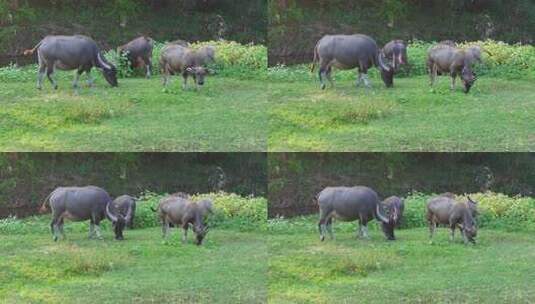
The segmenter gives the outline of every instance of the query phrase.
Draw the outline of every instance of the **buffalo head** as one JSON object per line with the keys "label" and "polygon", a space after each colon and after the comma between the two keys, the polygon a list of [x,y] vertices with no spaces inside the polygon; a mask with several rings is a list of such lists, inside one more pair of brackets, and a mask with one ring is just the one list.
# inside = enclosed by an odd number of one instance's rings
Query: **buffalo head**
{"label": "buffalo head", "polygon": [[475,82],[477,78],[475,73],[474,73],[470,67],[466,66],[464,66],[461,73],[461,78],[463,82],[464,88],[464,93],[468,93]]}
{"label": "buffalo head", "polygon": [[124,239],[123,235],[123,231],[126,227],[127,223],[131,220],[132,211],[130,207],[127,212],[126,216],[124,216],[119,213],[116,215],[111,212],[109,208],[109,207],[111,203],[108,203],[106,207],[106,214],[108,218],[112,221],[113,229],[114,227],[115,239],[118,240],[122,240]]}

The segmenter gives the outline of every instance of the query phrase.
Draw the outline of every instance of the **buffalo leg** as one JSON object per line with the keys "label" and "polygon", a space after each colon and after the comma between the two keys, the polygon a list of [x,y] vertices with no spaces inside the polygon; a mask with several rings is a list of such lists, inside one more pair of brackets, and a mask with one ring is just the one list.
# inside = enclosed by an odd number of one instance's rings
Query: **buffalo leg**
{"label": "buffalo leg", "polygon": [[182,242],[185,243],[187,242],[187,235],[188,229],[188,225],[185,225],[183,228]]}
{"label": "buffalo leg", "polygon": [[456,229],[455,225],[451,225],[450,228],[451,230],[450,241],[454,242],[452,241],[454,241],[455,229]]}
{"label": "buffalo leg", "polygon": [[54,89],[57,89],[58,87],[58,86],[56,82],[53,78],[53,75],[55,71],[55,64],[52,65],[47,67],[47,69],[46,74],[48,78],[52,85],[53,85]]}
{"label": "buffalo leg", "polygon": [[430,70],[430,85],[433,86],[435,85],[437,76],[438,76],[438,66],[437,68],[436,64],[432,64]]}
{"label": "buffalo leg", "polygon": [[146,64],[146,78],[150,78],[151,77],[152,63],[150,58],[145,58],[144,61]]}
{"label": "buffalo leg", "polygon": [[320,218],[318,224],[318,228],[320,235],[320,241],[324,241],[325,237],[326,224],[329,216],[328,212],[324,212],[323,210],[320,210]]}
{"label": "buffalo leg", "polygon": [[44,78],[46,74],[46,65],[42,64],[44,65],[40,65],[38,74],[37,85],[37,89],[41,90],[42,88],[42,83]]}
{"label": "buffalo leg", "polygon": [[169,227],[169,222],[166,220],[164,220],[162,224],[162,237],[165,239],[167,239]]}
{"label": "buffalo leg", "polygon": [[361,221],[359,219],[358,224],[358,229],[357,238],[361,238],[363,236],[362,227]]}
{"label": "buffalo leg", "polygon": [[53,240],[56,241],[58,240],[57,231],[57,217],[54,217],[50,225],[52,236],[53,234]]}
{"label": "buffalo leg", "polygon": [[79,69],[75,73],[75,77],[73,83],[73,85],[72,85],[74,89],[77,89],[79,87],[78,84],[80,76],[84,71]]}
{"label": "buffalo leg", "polygon": [[451,90],[454,90],[455,88],[456,79],[456,75],[457,74],[453,73],[451,75]]}
{"label": "buffalo leg", "polygon": [[89,239],[92,239],[94,236],[95,230],[95,226],[93,221],[91,219],[90,223],[89,232]]}
{"label": "buffalo leg", "polygon": [[58,228],[60,229],[58,229],[62,237],[62,239],[63,239],[67,238],[65,237],[64,228],[64,219],[62,218],[60,218],[58,224]]}
{"label": "buffalo leg", "polygon": [[362,227],[362,232],[363,236],[365,239],[369,239],[367,224],[368,223],[364,223]]}
{"label": "buffalo leg", "polygon": [[429,220],[428,223],[430,235],[430,242],[432,242],[434,235],[436,227],[436,223],[432,220]]}
{"label": "buffalo leg", "polygon": [[87,79],[87,83],[89,87],[93,87],[94,81],[94,79],[91,73],[91,68],[87,69],[89,70],[86,70]]}
{"label": "buffalo leg", "polygon": [[329,235],[332,241],[334,238],[334,236],[332,228],[332,224],[333,220],[332,216],[328,218],[326,224],[326,229],[329,234]]}
{"label": "buffalo leg", "polygon": [[183,77],[183,83],[182,88],[185,89],[186,89],[187,85],[188,75],[186,71],[184,71],[182,75]]}

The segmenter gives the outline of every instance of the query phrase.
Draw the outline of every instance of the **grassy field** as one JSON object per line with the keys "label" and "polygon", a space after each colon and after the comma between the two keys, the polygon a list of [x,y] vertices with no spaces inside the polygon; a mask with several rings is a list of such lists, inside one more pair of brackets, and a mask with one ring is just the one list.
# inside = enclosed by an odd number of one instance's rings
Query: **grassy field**
{"label": "grassy field", "polygon": [[479,79],[468,95],[464,94],[459,86],[456,91],[449,91],[449,77],[440,77],[437,87],[430,89],[427,76],[395,79],[395,89],[386,89],[380,79],[372,78],[373,89],[355,88],[353,76],[348,74],[335,83],[335,89],[328,86],[325,91],[320,91],[318,81],[302,70],[295,80],[278,79],[270,83],[269,132],[268,146],[270,151],[531,151],[535,150],[535,93],[532,89],[533,82],[524,80],[507,80],[485,77]]}
{"label": "grassy field", "polygon": [[55,92],[47,81],[42,91],[35,90],[35,79],[0,83],[0,149],[4,151],[148,151],[266,151],[267,116],[266,111],[267,98],[264,82],[256,80],[238,80],[233,78],[218,76],[209,77],[202,89],[198,91],[181,89],[181,79],[174,77],[168,91],[164,92],[160,77],[156,76],[149,80],[138,78],[121,79],[119,88],[111,88],[99,76],[95,88],[87,89],[83,75],[84,85],[77,93],[71,88],[72,73],[62,72],[59,82],[60,88]]}
{"label": "grassy field", "polygon": [[396,231],[397,241],[387,242],[379,230],[370,228],[371,240],[355,239],[355,224],[335,223],[335,240],[327,239],[321,244],[316,227],[316,216],[304,220],[280,220],[275,224],[271,224],[268,249],[270,255],[269,266],[269,303],[383,303],[387,301],[391,303],[533,303],[535,299],[535,273],[533,263],[535,256],[535,235],[520,232],[510,233],[497,230],[480,229],[478,237],[478,244],[466,246],[458,239],[453,244],[449,240],[448,229],[438,229],[433,245],[429,245],[427,228],[419,228]]}
{"label": "grassy field", "polygon": [[161,240],[161,228],[153,228],[125,231],[125,241],[112,241],[112,231],[103,231],[104,240],[88,240],[86,231],[67,231],[67,240],[54,243],[44,225],[42,231],[23,235],[11,234],[0,234],[0,297],[2,303],[199,303],[266,303],[267,261],[267,250],[263,233],[216,229],[211,230],[202,246],[195,246],[191,238],[188,244],[181,243],[176,229],[172,230],[172,236],[166,244]]}

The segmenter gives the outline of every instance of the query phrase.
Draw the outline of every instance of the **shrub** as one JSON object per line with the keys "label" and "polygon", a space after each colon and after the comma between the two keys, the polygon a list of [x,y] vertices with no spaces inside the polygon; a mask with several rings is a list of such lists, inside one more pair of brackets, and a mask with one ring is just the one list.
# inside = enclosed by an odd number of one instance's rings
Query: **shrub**
{"label": "shrub", "polygon": [[[266,230],[267,208],[267,199],[260,197],[244,197],[234,194],[219,192],[220,193],[197,194],[192,197],[193,200],[208,198],[212,199],[214,206],[214,213],[208,217],[208,224],[212,227],[236,228],[242,230]],[[142,197],[137,204],[136,215],[134,220],[135,226],[141,228],[159,226],[159,220],[156,215],[150,208],[156,209],[160,200],[167,195],[164,195],[147,192]]]}
{"label": "shrub", "polygon": [[[204,46],[210,45],[216,47],[216,55],[215,62],[209,66],[220,75],[243,79],[258,78],[265,78],[265,73],[267,66],[267,48],[262,45],[248,44],[244,45],[233,41],[206,41],[202,42],[196,42],[191,44],[192,48],[197,49]],[[118,67],[118,77],[129,77],[135,74],[129,66],[128,61],[125,55],[119,55],[115,50],[111,50],[105,53],[105,57]],[[161,51],[167,43],[158,42],[154,41],[152,60],[153,67],[152,74],[156,75],[161,73],[161,68],[159,63]]]}
{"label": "shrub", "polygon": [[[489,76],[510,79],[535,79],[535,46],[516,44],[513,45],[498,41],[488,40],[483,41],[465,42],[458,45],[462,48],[477,45],[483,48],[482,56],[483,64],[476,63],[474,69],[478,77],[483,76]],[[428,74],[426,65],[428,50],[436,43],[416,40],[409,43],[407,50],[408,60],[411,67],[405,66],[399,71],[396,77],[420,76]],[[279,81],[298,81],[313,80],[318,81],[317,73],[318,69],[317,64],[314,74],[310,73],[310,64],[306,65],[298,65],[290,67],[279,65],[268,68],[268,75],[269,79]],[[355,69],[342,71],[335,69],[333,73],[333,79],[338,80],[356,80]],[[373,67],[369,72],[370,77],[380,81],[379,72]]]}
{"label": "shrub", "polygon": [[[503,194],[490,192],[478,193],[468,194],[472,199],[478,202],[478,210],[480,214],[478,217],[478,226],[485,228],[494,228],[503,229],[508,231],[535,230],[535,199],[531,198],[518,196],[512,197]],[[434,195],[427,195],[420,193],[414,193],[405,198],[405,209],[402,228],[424,227],[428,225],[425,218],[427,201]],[[458,201],[465,201],[464,196],[458,196]]]}

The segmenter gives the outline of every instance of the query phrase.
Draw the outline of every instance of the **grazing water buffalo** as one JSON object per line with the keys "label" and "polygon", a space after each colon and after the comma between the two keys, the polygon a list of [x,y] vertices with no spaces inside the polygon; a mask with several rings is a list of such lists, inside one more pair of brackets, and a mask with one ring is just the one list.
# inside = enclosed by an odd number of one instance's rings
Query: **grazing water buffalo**
{"label": "grazing water buffalo", "polygon": [[113,200],[112,205],[113,209],[117,211],[116,213],[121,214],[125,219],[129,219],[126,224],[131,230],[134,226],[134,220],[135,216],[136,204],[137,199],[128,195],[122,195]]}
{"label": "grazing water buffalo", "polygon": [[437,224],[441,224],[448,225],[451,230],[451,239],[453,242],[455,229],[459,228],[463,237],[464,242],[466,243],[470,242],[475,243],[475,238],[477,234],[477,230],[475,217],[477,214],[477,203],[469,197],[467,203],[458,202],[450,195],[440,195],[429,200],[427,204],[427,219],[429,226],[431,242],[433,237]]}
{"label": "grazing water buffalo", "polygon": [[208,227],[205,223],[206,216],[212,212],[212,202],[208,200],[202,200],[198,202],[193,202],[187,197],[172,195],[161,200],[157,209],[151,209],[158,214],[162,223],[162,229],[163,237],[167,239],[169,228],[169,224],[171,223],[183,229],[183,234],[182,241],[187,242],[187,232],[190,224],[196,236],[196,244],[200,246],[208,231]]}
{"label": "grazing water buffalo", "polygon": [[399,227],[403,216],[404,208],[404,200],[396,196],[391,196],[386,199],[381,203],[382,207],[385,212],[385,215],[389,221],[388,225],[383,223],[382,228],[386,236],[387,235],[392,236],[392,239],[395,239],[394,230],[395,227]]}
{"label": "grazing water buffalo", "polygon": [[357,88],[363,82],[366,87],[370,87],[367,72],[371,67],[376,66],[380,69],[383,81],[387,87],[393,87],[393,81],[394,69],[384,63],[384,55],[379,49],[375,41],[366,35],[357,34],[353,35],[327,35],[321,38],[317,43],[314,49],[314,56],[311,71],[314,72],[315,63],[319,61],[319,77],[321,84],[321,89],[325,89],[324,77],[328,79],[332,86],[334,85],[331,78],[332,66],[343,70],[357,68],[358,70],[358,77],[356,83]]}
{"label": "grazing water buffalo", "polygon": [[58,234],[65,236],[63,231],[64,219],[68,219],[74,221],[83,221],[90,220],[90,225],[89,238],[95,237],[101,238],[99,223],[107,217],[113,223],[116,240],[123,240],[122,232],[131,215],[129,212],[124,217],[120,214],[113,214],[109,207],[112,200],[108,193],[104,189],[94,186],[86,186],[84,187],[59,187],[49,194],[41,207],[41,211],[46,211],[46,205],[48,201],[52,211],[51,231],[55,242],[58,238]]}
{"label": "grazing water buffalo", "polygon": [[186,88],[188,76],[192,76],[194,80],[196,88],[203,85],[205,76],[214,72],[209,69],[205,66],[215,60],[215,48],[211,46],[206,46],[196,50],[177,44],[168,44],[161,50],[160,63],[164,77],[164,86],[167,86],[170,76],[179,73],[181,73],[183,77],[183,88]]}
{"label": "grazing water buffalo", "polygon": [[460,76],[463,82],[464,88],[464,92],[468,93],[475,82],[477,78],[472,69],[473,63],[477,60],[475,50],[464,50],[444,44],[438,44],[430,49],[428,53],[427,65],[430,76],[431,85],[434,85],[436,80],[437,75],[448,72],[452,79],[451,86],[452,91],[455,87],[455,81],[457,76]]}
{"label": "grazing water buffalo", "polygon": [[394,71],[398,71],[401,65],[407,64],[407,49],[406,45],[403,40],[392,40],[385,45],[382,50],[387,62],[391,63],[390,66],[394,68]]}
{"label": "grazing water buffalo", "polygon": [[152,67],[152,63],[153,41],[150,37],[143,36],[135,39],[131,41],[124,45],[118,47],[117,50],[119,54],[123,54],[127,57],[129,62],[132,69],[143,66],[145,69],[147,78],[150,78],[151,74]]}
{"label": "grazing water buffalo", "polygon": [[81,74],[85,72],[88,77],[88,84],[92,87],[93,79],[90,73],[92,68],[95,67],[101,70],[105,78],[110,85],[114,87],[118,86],[116,75],[117,71],[114,65],[108,62],[102,54],[96,43],[90,38],[79,34],[74,36],[47,36],[36,45],[33,49],[24,51],[24,55],[31,55],[37,50],[39,69],[39,74],[37,84],[38,89],[42,89],[42,83],[45,73],[55,89],[58,87],[56,81],[52,78],[53,74],[57,68],[61,70],[77,70],[73,84],[74,89],[78,87],[78,81]]}
{"label": "grazing water buffalo", "polygon": [[[362,186],[356,186],[354,187],[328,187],[321,191],[317,196],[317,201],[319,206],[320,218],[318,225],[320,236],[320,240],[324,241],[326,230],[333,239],[332,226],[332,219],[337,218],[343,221],[352,221],[359,220],[359,225],[358,236],[368,237],[367,228],[367,223],[375,218],[384,225],[390,226],[394,223],[382,213],[378,196],[376,192],[370,188]],[[383,228],[384,235],[390,240],[394,240],[393,227]]]}

